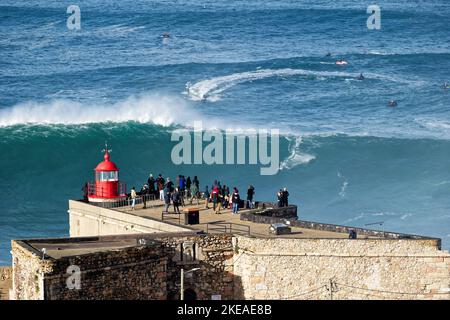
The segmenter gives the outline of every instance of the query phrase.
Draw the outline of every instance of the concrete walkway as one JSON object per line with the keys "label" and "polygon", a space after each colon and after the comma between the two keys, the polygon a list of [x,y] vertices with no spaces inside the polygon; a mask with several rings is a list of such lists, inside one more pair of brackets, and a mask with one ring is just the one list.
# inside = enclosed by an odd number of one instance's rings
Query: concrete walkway
{"label": "concrete walkway", "polygon": [[[194,229],[201,230],[210,233],[219,233],[225,231],[240,234],[247,234],[249,227],[251,236],[260,237],[302,238],[348,238],[348,234],[342,233],[302,228],[292,228],[290,235],[274,235],[269,233],[269,224],[263,224],[240,220],[240,214],[233,215],[230,209],[221,209],[220,214],[215,214],[212,208],[212,204],[209,205],[210,209],[206,209],[203,202],[198,205],[194,204],[183,207],[180,206],[181,215],[175,214],[172,205],[169,208],[169,213],[162,216],[163,206],[163,202],[159,200],[147,201],[147,208],[144,210],[142,204],[137,205],[135,211],[128,207],[114,209],[126,213],[132,214],[137,216],[146,217],[174,224],[180,224],[184,226],[184,215],[183,210],[187,208],[198,208],[200,212],[200,224],[188,226]],[[244,213],[250,211],[242,208],[238,213]]]}

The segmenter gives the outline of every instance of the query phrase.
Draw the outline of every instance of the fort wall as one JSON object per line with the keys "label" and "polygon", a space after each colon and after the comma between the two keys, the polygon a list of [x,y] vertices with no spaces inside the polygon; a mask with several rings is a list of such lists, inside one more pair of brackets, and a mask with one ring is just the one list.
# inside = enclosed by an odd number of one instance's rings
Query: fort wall
{"label": "fort wall", "polygon": [[447,252],[439,250],[433,240],[343,239],[261,239],[235,236],[236,255],[234,265],[234,274],[239,278],[240,286],[236,286],[235,297],[249,299],[415,299],[450,299],[450,256]]}
{"label": "fort wall", "polygon": [[[230,299],[234,298],[232,267],[232,243],[230,235],[168,235],[159,237],[149,235],[137,236],[121,236],[119,240],[136,238],[135,246],[98,251],[55,259],[48,255],[42,260],[38,251],[23,241],[13,241],[14,277],[14,287],[12,299],[38,300],[109,299],[136,300],[180,299],[181,267],[186,271],[199,268],[196,272],[187,272],[184,281],[184,287],[196,293],[198,299],[211,299],[213,295],[220,295],[221,299]],[[76,238],[71,240],[79,242],[92,241],[92,238]],[[57,242],[59,239],[46,239],[45,243]],[[80,271],[74,278],[73,269]],[[74,281],[79,274],[79,282]]]}

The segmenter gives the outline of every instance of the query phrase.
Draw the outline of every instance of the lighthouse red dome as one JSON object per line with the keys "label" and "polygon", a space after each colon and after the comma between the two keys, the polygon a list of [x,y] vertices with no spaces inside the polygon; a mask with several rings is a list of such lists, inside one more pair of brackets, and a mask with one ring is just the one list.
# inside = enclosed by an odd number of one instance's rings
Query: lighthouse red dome
{"label": "lighthouse red dome", "polygon": [[100,162],[95,169],[95,171],[119,171],[119,170],[115,163],[111,161],[110,162],[110,157],[108,149],[106,149],[105,152],[104,157],[104,161]]}

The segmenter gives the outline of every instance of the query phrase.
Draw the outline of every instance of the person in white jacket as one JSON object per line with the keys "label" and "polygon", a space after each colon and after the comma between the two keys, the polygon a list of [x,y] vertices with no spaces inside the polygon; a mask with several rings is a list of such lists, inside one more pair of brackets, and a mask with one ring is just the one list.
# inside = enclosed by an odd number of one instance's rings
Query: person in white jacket
{"label": "person in white jacket", "polygon": [[131,200],[132,198],[131,209],[134,210],[135,210],[135,204],[137,195],[136,192],[134,185],[131,190]]}

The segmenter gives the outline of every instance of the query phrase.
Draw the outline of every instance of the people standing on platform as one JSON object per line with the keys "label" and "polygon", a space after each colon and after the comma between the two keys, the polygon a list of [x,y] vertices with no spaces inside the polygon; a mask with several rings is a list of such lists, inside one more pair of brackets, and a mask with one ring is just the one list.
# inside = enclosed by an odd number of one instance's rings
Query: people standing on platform
{"label": "people standing on platform", "polygon": [[214,210],[215,214],[220,214],[220,212],[222,205],[222,197],[220,193],[220,191],[217,195],[217,202]]}
{"label": "people standing on platform", "polygon": [[282,207],[283,205],[283,192],[281,188],[277,193],[277,205],[278,207]]}
{"label": "people standing on platform", "polygon": [[197,206],[199,203],[199,191],[195,184],[192,184],[190,188],[190,196],[191,194],[190,200],[190,204],[192,204],[193,200],[196,199],[197,201]]}
{"label": "people standing on platform", "polygon": [[211,193],[211,199],[213,203],[213,208],[214,212],[216,212],[216,208],[218,204],[219,200],[219,189],[217,185],[215,185],[212,190]]}
{"label": "people standing on platform", "polygon": [[82,188],[83,196],[83,200],[84,202],[88,202],[89,190],[89,185],[87,181],[83,186]]}
{"label": "people standing on platform", "polygon": [[254,187],[251,185],[250,185],[247,191],[247,208],[249,209],[253,209],[253,198],[255,191],[254,192]]}
{"label": "people standing on platform", "polygon": [[228,208],[229,198],[229,189],[225,184],[222,188],[222,194],[221,192],[222,198],[222,206],[225,210],[226,209]]}
{"label": "people standing on platform", "polygon": [[174,208],[174,212],[176,213],[180,213],[179,207],[180,203],[181,196],[178,188],[175,188],[174,192],[172,194],[172,201]]}
{"label": "people standing on platform", "polygon": [[169,176],[166,180],[165,188],[168,188],[169,192],[172,193],[174,189],[174,183],[170,180]]}
{"label": "people standing on platform", "polygon": [[156,182],[159,194],[159,198],[164,201],[164,189],[165,181],[161,174],[159,174],[157,180],[156,178]]}
{"label": "people standing on platform", "polygon": [[289,193],[286,187],[283,190],[282,194],[283,200],[283,207],[289,206],[288,205],[288,201]]}
{"label": "people standing on platform", "polygon": [[234,190],[232,196],[232,206],[233,206],[232,210],[233,214],[237,214],[239,209],[240,197],[238,190],[235,186],[233,189]]}
{"label": "people standing on platform", "polygon": [[192,184],[190,176],[188,176],[186,180],[186,196],[187,198],[191,198],[192,194],[191,193],[191,186]]}
{"label": "people standing on platform", "polygon": [[180,192],[184,192],[185,190],[185,186],[186,180],[184,175],[181,175],[179,179],[179,190]]}
{"label": "people standing on platform", "polygon": [[208,186],[205,186],[204,199],[205,197],[205,208],[208,209],[209,209],[209,202],[210,194],[208,188]]}
{"label": "people standing on platform", "polygon": [[170,188],[169,188],[166,183],[166,187],[163,190],[164,198],[165,208],[164,212],[167,213],[170,206],[171,199],[171,195]]}
{"label": "people standing on platform", "polygon": [[147,183],[149,188],[148,192],[149,194],[154,195],[156,196],[155,189],[155,180],[152,174],[150,173],[149,177],[147,181]]}
{"label": "people standing on platform", "polygon": [[197,177],[198,176],[194,176],[193,182],[192,182],[196,187],[199,191],[200,189],[199,185],[199,181]]}
{"label": "people standing on platform", "polygon": [[148,184],[144,184],[140,191],[141,196],[143,204],[143,209],[147,208],[146,207],[146,203],[149,191],[149,189]]}
{"label": "people standing on platform", "polygon": [[136,198],[137,196],[135,187],[133,186],[131,190],[130,196],[131,198],[131,209],[134,210],[135,210]]}

